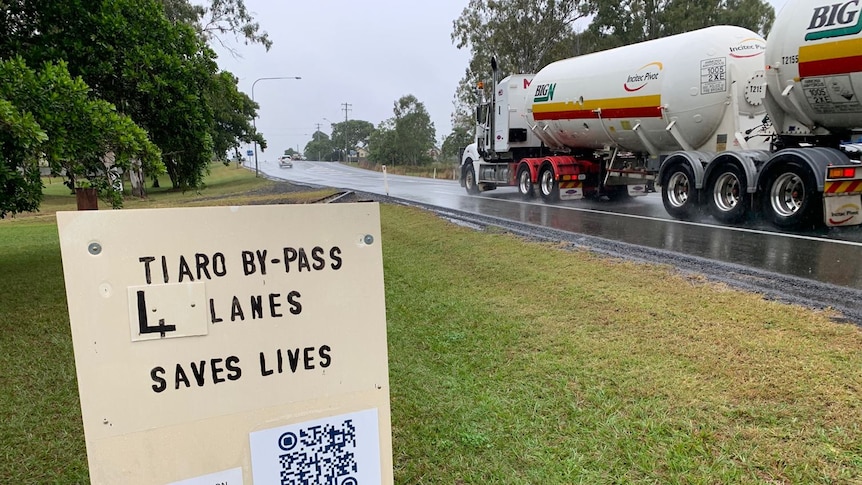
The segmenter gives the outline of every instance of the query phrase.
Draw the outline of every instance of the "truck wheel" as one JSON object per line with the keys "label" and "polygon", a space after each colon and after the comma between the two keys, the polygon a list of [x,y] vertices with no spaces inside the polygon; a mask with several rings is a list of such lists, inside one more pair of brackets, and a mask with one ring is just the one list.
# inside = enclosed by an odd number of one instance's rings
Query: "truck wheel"
{"label": "truck wheel", "polygon": [[474,169],[471,163],[465,170],[464,178],[465,186],[467,193],[471,195],[475,195],[479,193],[479,187],[477,183]]}
{"label": "truck wheel", "polygon": [[744,219],[749,212],[750,202],[746,189],[747,185],[744,173],[738,165],[728,165],[721,168],[710,179],[708,189],[711,196],[709,200],[709,209],[714,218],[725,223],[735,223]]}
{"label": "truck wheel", "polygon": [[822,199],[816,189],[816,184],[813,176],[806,167],[797,162],[790,162],[782,168],[772,171],[767,178],[764,186],[763,201],[763,206],[766,218],[777,227],[784,228],[798,227],[815,221],[816,216],[822,212]]}
{"label": "truck wheel", "polygon": [[519,169],[518,176],[518,188],[519,192],[524,199],[530,199],[534,197],[534,187],[531,179],[529,167],[523,166]]}
{"label": "truck wheel", "polygon": [[668,214],[675,218],[684,220],[693,218],[696,214],[697,205],[696,196],[696,189],[694,183],[694,177],[689,166],[683,163],[679,163],[669,168],[662,187],[662,196],[663,204]]}
{"label": "truck wheel", "polygon": [[540,171],[539,180],[540,193],[543,200],[547,203],[554,203],[559,201],[559,183],[555,180],[553,167],[547,166]]}

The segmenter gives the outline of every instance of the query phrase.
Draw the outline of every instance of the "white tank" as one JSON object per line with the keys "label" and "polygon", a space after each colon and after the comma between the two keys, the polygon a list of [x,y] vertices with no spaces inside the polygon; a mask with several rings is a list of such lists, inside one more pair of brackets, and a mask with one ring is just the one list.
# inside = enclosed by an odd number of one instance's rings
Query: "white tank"
{"label": "white tank", "polygon": [[718,26],[555,62],[539,71],[531,82],[536,94],[527,101],[527,115],[537,136],[548,146],[598,149],[610,146],[656,155],[682,149],[716,151],[738,147],[736,132],[746,128],[739,126],[739,119],[750,120],[750,126],[759,125],[765,112],[762,102],[765,40],[751,30],[731,26]]}
{"label": "white tank", "polygon": [[779,14],[768,37],[766,58],[768,89],[777,106],[770,106],[770,114],[780,133],[793,133],[839,129],[862,128],[862,104],[858,98],[862,93],[862,5],[859,0],[790,0]]}

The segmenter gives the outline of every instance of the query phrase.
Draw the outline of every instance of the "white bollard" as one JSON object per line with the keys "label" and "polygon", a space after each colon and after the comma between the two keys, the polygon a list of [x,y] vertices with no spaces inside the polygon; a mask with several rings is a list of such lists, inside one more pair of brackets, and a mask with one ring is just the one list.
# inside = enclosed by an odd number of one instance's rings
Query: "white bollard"
{"label": "white bollard", "polygon": [[387,177],[387,170],[386,165],[382,165],[383,178],[384,182],[384,187],[386,195],[389,196],[388,182]]}

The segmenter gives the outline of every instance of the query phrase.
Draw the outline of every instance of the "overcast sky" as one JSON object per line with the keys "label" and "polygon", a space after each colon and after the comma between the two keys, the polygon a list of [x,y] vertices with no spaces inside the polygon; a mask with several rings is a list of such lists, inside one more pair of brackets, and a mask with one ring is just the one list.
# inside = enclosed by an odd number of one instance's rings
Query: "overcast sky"
{"label": "overcast sky", "polygon": [[[451,130],[450,116],[454,108],[454,94],[468,64],[469,51],[457,49],[451,40],[453,22],[468,4],[468,0],[313,0],[303,1],[245,0],[248,8],[273,41],[273,46],[268,53],[261,45],[244,45],[242,41],[223,36],[225,43],[236,50],[241,57],[234,57],[214,41],[220,67],[233,73],[239,78],[239,89],[254,97],[260,105],[256,124],[270,145],[265,153],[259,152],[259,160],[275,160],[287,147],[302,151],[319,125],[323,133],[331,134],[329,123],[345,121],[344,103],[348,103],[348,118],[368,121],[375,125],[393,116],[393,103],[402,96],[412,94],[424,104],[436,129],[438,146]],[[285,77],[300,76],[299,80],[256,80],[266,77]],[[770,0],[777,12],[787,0]]]}

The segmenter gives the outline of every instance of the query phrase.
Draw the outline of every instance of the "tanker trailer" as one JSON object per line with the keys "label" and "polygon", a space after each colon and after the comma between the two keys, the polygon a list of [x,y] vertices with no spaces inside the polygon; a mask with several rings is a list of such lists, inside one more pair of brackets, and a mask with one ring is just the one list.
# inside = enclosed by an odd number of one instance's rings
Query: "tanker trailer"
{"label": "tanker trailer", "polygon": [[[777,19],[767,44],[751,31],[735,27],[714,27],[553,63],[523,82],[531,88],[523,109],[505,102],[508,89],[498,89],[486,110],[491,113],[477,129],[478,143],[468,147],[462,160],[462,181],[472,193],[504,184],[517,185],[522,195],[531,196],[535,183],[546,201],[615,192],[621,185],[635,196],[638,180],[654,180],[661,189],[663,203],[669,215],[682,219],[695,217],[705,205],[718,221],[736,223],[760,208],[768,220],[782,228],[809,224],[856,225],[861,223],[862,170],[858,163],[861,109],[856,94],[862,85],[862,40],[859,35],[862,27],[857,0],[842,4],[811,5],[810,0],[792,0]],[[526,135],[505,128],[520,123],[527,126]]]}
{"label": "tanker trailer", "polygon": [[[765,158],[769,144],[763,121],[764,115],[762,77],[765,42],[755,33],[738,27],[718,26],[555,62],[531,76],[512,76],[499,84],[477,130],[477,142],[466,149],[462,162],[464,186],[473,193],[502,185],[516,185],[523,196],[532,196],[535,186],[546,201],[604,195],[609,197],[646,194],[646,187],[659,176],[678,173],[674,170],[662,172],[663,162],[675,154],[693,162],[688,178],[692,189],[682,190],[683,180],[678,174],[672,181],[676,191],[662,194],[672,215],[686,218],[697,204],[695,184],[713,175],[705,169],[716,153],[734,153],[733,159]],[[739,188],[721,177],[727,193]]]}
{"label": "tanker trailer", "polygon": [[758,188],[761,194],[761,207],[766,217],[778,226],[793,226],[821,220],[828,226],[862,225],[862,166],[859,161],[862,148],[862,104],[859,99],[862,82],[862,18],[859,0],[835,2],[803,0],[791,0],[779,14],[768,37],[766,52],[766,92],[764,103],[775,130],[774,153],[759,173]]}

